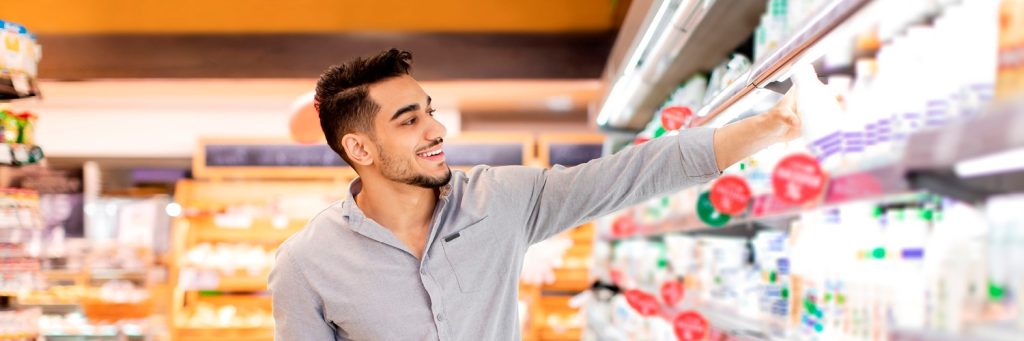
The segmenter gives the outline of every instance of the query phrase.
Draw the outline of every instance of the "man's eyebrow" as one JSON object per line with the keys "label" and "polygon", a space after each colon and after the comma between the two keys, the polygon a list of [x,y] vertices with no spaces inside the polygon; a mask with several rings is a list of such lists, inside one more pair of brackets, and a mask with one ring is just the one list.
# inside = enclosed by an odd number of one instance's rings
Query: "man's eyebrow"
{"label": "man's eyebrow", "polygon": [[420,105],[417,103],[413,103],[415,104],[410,104],[399,109],[394,114],[391,119],[392,121],[398,118],[402,115],[408,112],[416,111],[420,109]]}

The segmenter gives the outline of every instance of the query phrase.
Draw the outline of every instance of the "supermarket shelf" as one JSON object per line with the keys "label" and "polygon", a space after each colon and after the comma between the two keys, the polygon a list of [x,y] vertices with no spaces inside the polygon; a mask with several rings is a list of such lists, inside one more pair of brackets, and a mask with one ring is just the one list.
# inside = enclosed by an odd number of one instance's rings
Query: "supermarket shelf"
{"label": "supermarket shelf", "polygon": [[38,163],[45,157],[41,147],[34,145],[0,143],[0,166],[23,166]]}
{"label": "supermarket shelf", "polygon": [[719,113],[734,104],[754,90],[754,86],[747,82],[751,76],[751,72],[748,71],[736,81],[722,89],[722,91],[718,93],[703,107],[697,113],[697,117],[692,124],[695,126],[704,126],[717,118]]}
{"label": "supermarket shelf", "polygon": [[6,74],[0,77],[0,102],[34,97],[39,95],[39,90],[36,80],[21,76],[21,80],[19,80],[17,86],[15,82],[9,74]]}
{"label": "supermarket shelf", "polygon": [[[962,179],[952,169],[958,162],[999,152],[1024,148],[1024,114],[1024,101],[992,107],[974,118],[929,131],[923,131],[910,136],[905,151],[905,156],[901,161],[875,165],[871,168],[831,176],[822,199],[805,207],[787,205],[776,200],[770,195],[754,196],[752,207],[747,215],[738,217],[723,227],[710,227],[698,220],[694,214],[667,219],[656,224],[638,227],[636,233],[629,236],[602,236],[610,240],[673,233],[738,235],[748,235],[776,220],[794,216],[808,208],[830,207],[857,201],[881,199],[892,202],[917,200],[924,191],[970,201],[977,201],[997,194],[1024,191],[1024,171],[1019,170],[994,176]],[[980,137],[978,131],[986,131]]]}
{"label": "supermarket shelf", "polygon": [[267,276],[263,276],[259,277],[221,277],[219,282],[215,290],[220,291],[238,292],[249,291],[263,291],[267,290]]}
{"label": "supermarket shelf", "polygon": [[925,169],[948,168],[961,161],[1012,149],[1024,148],[1024,101],[993,105],[976,118],[957,123],[933,130],[919,132],[909,137],[908,148],[904,160],[909,169]]}
{"label": "supermarket shelf", "polygon": [[826,8],[821,9],[819,14],[809,20],[801,29],[797,31],[783,44],[761,62],[755,65],[751,84],[760,87],[769,81],[798,58],[802,53],[812,46],[870,2],[872,0],[842,0],[829,3]]}
{"label": "supermarket shelf", "polygon": [[0,227],[0,242],[22,242],[36,234],[42,234],[42,228],[26,227]]}
{"label": "supermarket shelf", "polygon": [[197,241],[214,242],[261,242],[278,243],[282,242],[293,234],[300,230],[305,226],[305,222],[290,222],[285,228],[277,228],[271,225],[269,221],[263,220],[257,220],[248,228],[232,228],[218,227],[214,225],[207,219],[195,220],[192,226],[194,235]]}
{"label": "supermarket shelf", "polygon": [[987,341],[1007,341],[1020,340],[1021,335],[1024,335],[1024,330],[1014,326],[1010,323],[999,323],[1001,324],[984,325],[968,329],[964,332],[958,334],[928,330],[895,330],[890,333],[890,340],[897,341],[953,341],[964,340]]}
{"label": "supermarket shelf", "polygon": [[541,340],[550,341],[557,341],[566,340],[564,341],[580,340],[582,337],[582,330],[579,328],[571,328],[563,330],[558,330],[549,327],[541,328],[540,337]]}
{"label": "supermarket shelf", "polygon": [[44,340],[49,340],[58,341],[62,340],[75,341],[92,340],[103,341],[116,339],[117,340],[122,340],[141,341],[149,339],[149,336],[145,335],[129,334],[119,334],[111,333],[107,334],[103,333],[91,334],[55,334],[43,334]]}
{"label": "supermarket shelf", "polygon": [[[665,28],[666,32],[655,32],[654,36],[665,36],[662,43],[652,42],[650,55],[643,57],[646,61],[632,74],[623,75],[617,79],[606,79],[609,89],[613,83],[624,81],[628,77],[639,77],[642,84],[639,91],[627,89],[633,93],[624,101],[634,106],[624,108],[624,113],[632,114],[625,124],[610,124],[607,128],[640,130],[650,120],[654,113],[679,84],[698,72],[712,69],[724,59],[734,47],[743,42],[757,26],[759,18],[766,8],[766,1],[715,1],[703,6],[690,1],[690,7],[680,9],[683,13],[669,13],[680,19],[671,23]],[[605,97],[605,103],[613,96],[622,96],[627,94],[609,94]],[[608,73],[614,75],[619,74],[619,69]],[[609,65],[619,65],[624,63],[609,63]]]}
{"label": "supermarket shelf", "polygon": [[707,319],[709,325],[724,332],[734,339],[739,340],[773,340],[772,334],[766,322],[745,317],[730,310],[717,307],[703,306],[695,309]]}
{"label": "supermarket shelf", "polygon": [[253,340],[273,340],[274,327],[267,326],[265,327],[232,327],[210,328],[179,327],[175,329],[176,340],[189,341],[221,341],[244,340],[248,341]]}
{"label": "supermarket shelf", "polygon": [[144,280],[148,277],[148,273],[143,269],[134,270],[120,269],[92,269],[88,274],[90,279],[129,279]]}
{"label": "supermarket shelf", "polygon": [[21,304],[18,306],[25,308],[40,308],[43,314],[56,315],[65,315],[70,313],[81,312],[82,308],[81,304],[77,303],[69,303],[47,304],[37,304],[30,303],[26,304]]}
{"label": "supermarket shelf", "polygon": [[756,64],[747,76],[740,78],[748,80],[742,84],[734,84],[724,90],[699,112],[700,118],[694,122],[694,126],[721,125],[728,122],[716,120],[717,116],[738,101],[749,94],[757,88],[762,88],[782,74],[805,52],[825,37],[833,30],[855,14],[872,0],[840,0],[829,3],[827,8],[822,9],[819,14],[809,20],[802,28],[798,30],[783,44],[762,61]]}
{"label": "supermarket shelf", "polygon": [[572,292],[580,292],[586,290],[590,287],[592,280],[590,276],[590,272],[588,268],[560,268],[554,270],[555,276],[555,281],[552,283],[542,285],[543,290],[550,290]]}
{"label": "supermarket shelf", "polygon": [[[932,192],[970,202],[980,202],[991,196],[1008,193],[1024,192],[1024,168],[1019,160],[1024,150],[1024,101],[997,105],[986,110],[978,117],[934,130],[922,132],[911,136],[903,163],[908,172],[907,177],[911,187],[924,188]],[[959,174],[957,168],[962,165],[965,174]]]}

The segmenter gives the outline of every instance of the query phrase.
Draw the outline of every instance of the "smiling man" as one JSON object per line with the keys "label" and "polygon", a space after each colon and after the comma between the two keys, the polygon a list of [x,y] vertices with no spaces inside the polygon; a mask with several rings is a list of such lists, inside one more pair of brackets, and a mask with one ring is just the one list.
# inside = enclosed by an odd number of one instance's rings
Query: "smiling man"
{"label": "smiling man", "polygon": [[432,117],[431,99],[410,75],[411,53],[393,49],[380,54],[329,68],[321,77],[315,94],[320,120],[328,145],[356,170],[360,177],[351,184],[348,198],[325,209],[279,248],[276,265],[269,278],[277,340],[519,340],[517,293],[519,274],[527,247],[567,229],[632,204],[714,179],[727,166],[773,143],[790,140],[799,134],[800,122],[789,94],[769,112],[718,129],[700,128],[684,130],[677,136],[660,138],[572,168],[555,167],[549,170],[519,166],[503,167],[477,166],[468,172],[452,171],[446,166],[443,145],[446,129]]}

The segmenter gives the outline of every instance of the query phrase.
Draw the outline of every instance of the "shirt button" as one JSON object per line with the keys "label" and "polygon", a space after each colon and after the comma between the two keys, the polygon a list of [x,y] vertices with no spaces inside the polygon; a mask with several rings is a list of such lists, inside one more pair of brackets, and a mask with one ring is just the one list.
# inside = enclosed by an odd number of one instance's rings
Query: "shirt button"
{"label": "shirt button", "polygon": [[436,315],[437,321],[443,321],[444,319],[444,317],[442,313],[439,313]]}
{"label": "shirt button", "polygon": [[421,268],[420,271],[421,275],[426,275],[426,270],[425,268]]}

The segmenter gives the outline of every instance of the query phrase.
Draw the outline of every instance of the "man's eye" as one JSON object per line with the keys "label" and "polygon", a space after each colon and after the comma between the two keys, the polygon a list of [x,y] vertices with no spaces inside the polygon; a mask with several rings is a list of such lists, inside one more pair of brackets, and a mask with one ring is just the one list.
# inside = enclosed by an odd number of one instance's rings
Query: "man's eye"
{"label": "man's eye", "polygon": [[403,125],[410,125],[414,124],[416,120],[415,118],[412,118],[408,120],[404,122],[403,121]]}
{"label": "man's eye", "polygon": [[433,115],[436,111],[436,109],[429,109],[427,112],[428,115],[433,116],[435,115]]}

